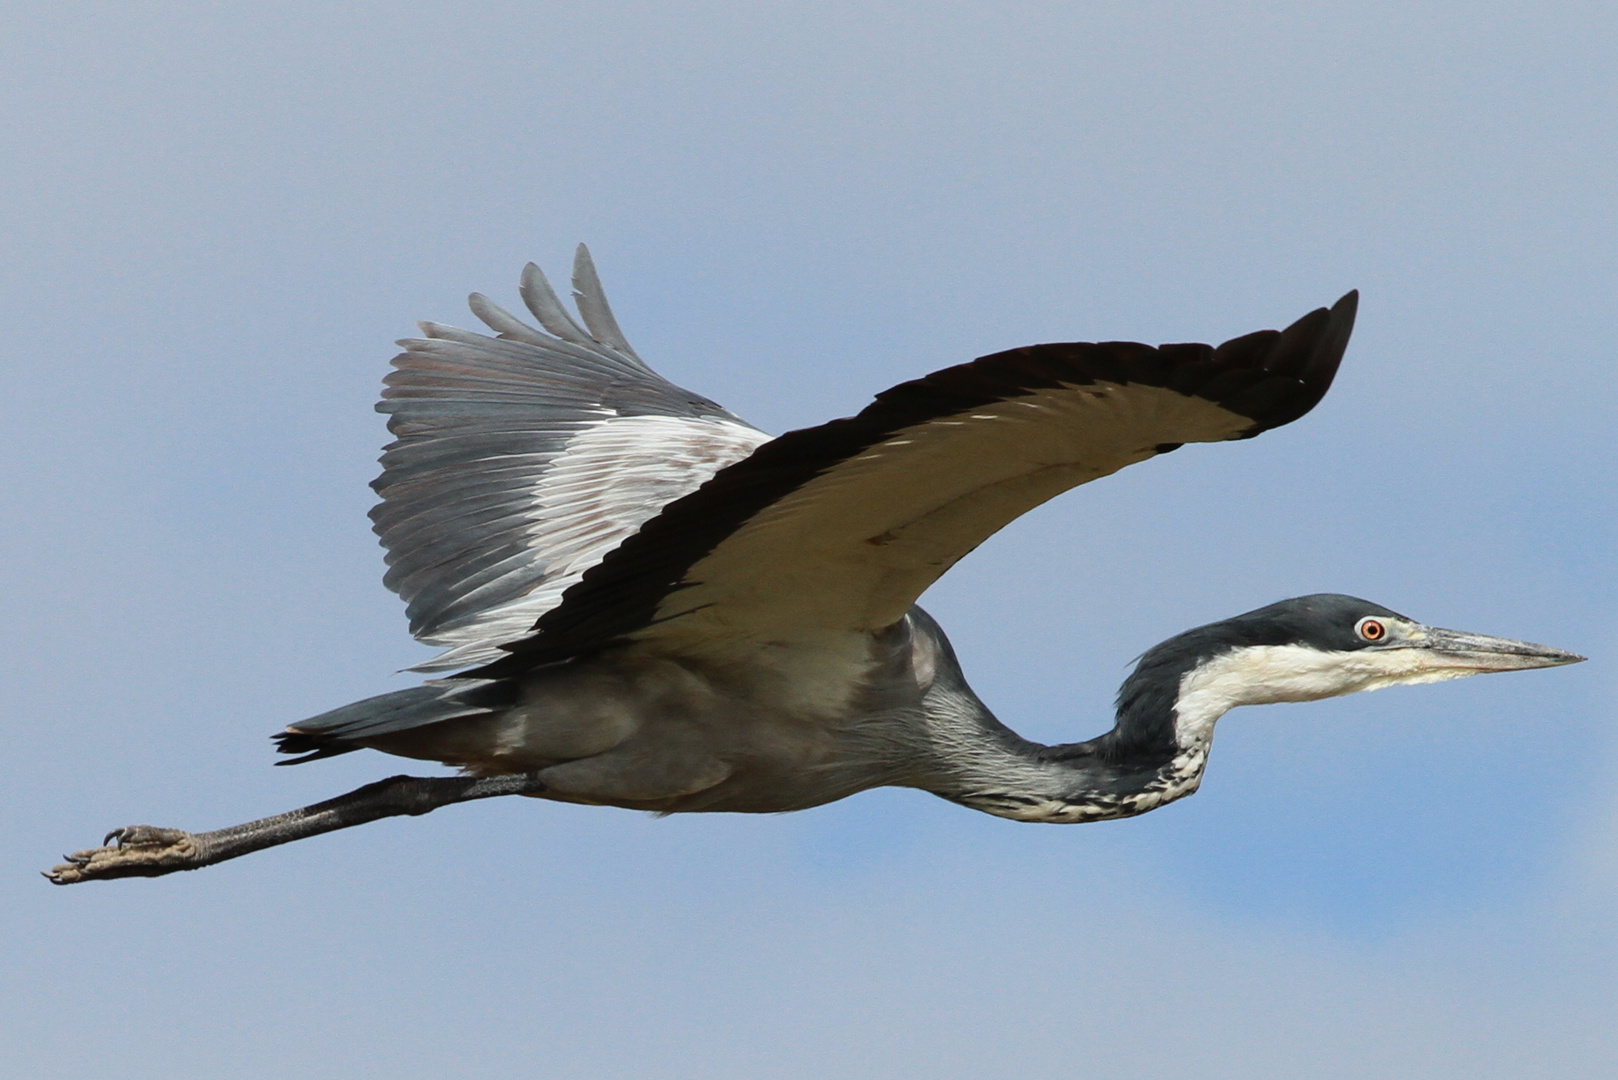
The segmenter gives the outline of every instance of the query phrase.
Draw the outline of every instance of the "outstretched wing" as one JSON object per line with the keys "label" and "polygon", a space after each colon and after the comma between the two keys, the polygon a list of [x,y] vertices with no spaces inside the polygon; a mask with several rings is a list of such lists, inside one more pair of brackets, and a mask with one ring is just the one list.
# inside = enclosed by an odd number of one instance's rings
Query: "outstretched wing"
{"label": "outstretched wing", "polygon": [[545,332],[522,322],[477,293],[469,306],[499,337],[423,323],[424,338],[403,341],[378,409],[390,415],[389,430],[397,437],[381,458],[383,473],[372,485],[383,499],[370,516],[388,554],[385,583],[406,601],[413,636],[449,650],[417,668],[430,671],[463,667],[501,657],[500,644],[525,635],[583,573],[668,504],[694,491],[723,467],[740,460],[770,438],[712,402],[661,379],[635,355],[615,321],[584,245],[579,246],[572,284],[583,327],[567,313],[542,273],[531,263],[524,271],[520,295]]}
{"label": "outstretched wing", "polygon": [[1330,309],[1317,309],[1282,331],[1259,331],[1213,347],[1196,343],[1154,347],[1125,342],[1038,345],[995,354],[887,390],[859,415],[775,438],[664,509],[581,578],[525,639],[505,646],[515,654],[476,673],[499,678],[530,666],[626,643],[717,660],[751,661],[784,644],[835,649],[848,635],[892,625],[946,569],[1007,523],[1060,492],[1187,443],[1247,438],[1305,415],[1328,390],[1352,330],[1358,294],[1351,292]]}

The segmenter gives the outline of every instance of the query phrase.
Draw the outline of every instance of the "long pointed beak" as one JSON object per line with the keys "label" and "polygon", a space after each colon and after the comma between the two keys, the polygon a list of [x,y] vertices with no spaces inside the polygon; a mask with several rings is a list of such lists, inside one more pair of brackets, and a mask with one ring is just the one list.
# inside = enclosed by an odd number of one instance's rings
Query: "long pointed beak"
{"label": "long pointed beak", "polygon": [[1586,660],[1583,656],[1533,643],[1432,627],[1424,627],[1421,638],[1400,643],[1427,651],[1435,668],[1455,668],[1471,673],[1482,673],[1567,665]]}

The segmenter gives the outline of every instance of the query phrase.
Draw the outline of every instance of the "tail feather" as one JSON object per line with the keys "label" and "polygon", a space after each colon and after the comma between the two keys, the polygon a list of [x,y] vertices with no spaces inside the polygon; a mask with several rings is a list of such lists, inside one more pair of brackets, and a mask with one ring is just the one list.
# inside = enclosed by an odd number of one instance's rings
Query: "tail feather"
{"label": "tail feather", "polygon": [[458,718],[491,713],[511,704],[515,687],[505,680],[489,679],[438,679],[424,685],[364,699],[296,723],[274,737],[278,753],[304,755],[277,765],[297,764],[362,749],[361,740]]}

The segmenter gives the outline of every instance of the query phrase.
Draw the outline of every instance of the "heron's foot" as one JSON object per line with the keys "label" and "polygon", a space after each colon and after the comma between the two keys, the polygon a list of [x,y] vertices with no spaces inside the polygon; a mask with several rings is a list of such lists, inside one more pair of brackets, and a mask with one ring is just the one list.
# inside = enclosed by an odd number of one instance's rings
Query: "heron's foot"
{"label": "heron's foot", "polygon": [[63,857],[68,861],[43,874],[54,884],[62,885],[97,879],[108,879],[133,876],[157,876],[199,865],[201,850],[194,835],[181,830],[137,825],[114,830],[103,839],[106,846],[78,851]]}

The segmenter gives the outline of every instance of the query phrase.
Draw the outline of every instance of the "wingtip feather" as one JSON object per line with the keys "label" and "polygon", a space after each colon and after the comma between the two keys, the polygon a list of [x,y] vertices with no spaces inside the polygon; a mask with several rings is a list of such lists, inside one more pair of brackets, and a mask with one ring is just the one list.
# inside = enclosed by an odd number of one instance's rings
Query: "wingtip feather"
{"label": "wingtip feather", "polygon": [[475,292],[468,296],[468,304],[473,314],[504,339],[520,341],[529,344],[544,346],[554,344],[554,339],[525,323],[481,293]]}
{"label": "wingtip feather", "polygon": [[1343,295],[1330,309],[1327,324],[1323,331],[1308,372],[1303,381],[1322,397],[1331,384],[1345,354],[1356,320],[1360,291],[1353,289]]}
{"label": "wingtip feather", "polygon": [[586,245],[581,242],[576,249],[572,278],[574,301],[587,328],[595,340],[629,356],[638,359],[619,326],[607,300],[592,258]]}
{"label": "wingtip feather", "polygon": [[525,304],[544,329],[558,338],[579,345],[593,345],[593,340],[566,310],[542,270],[532,261],[524,267],[520,281],[519,292]]}

